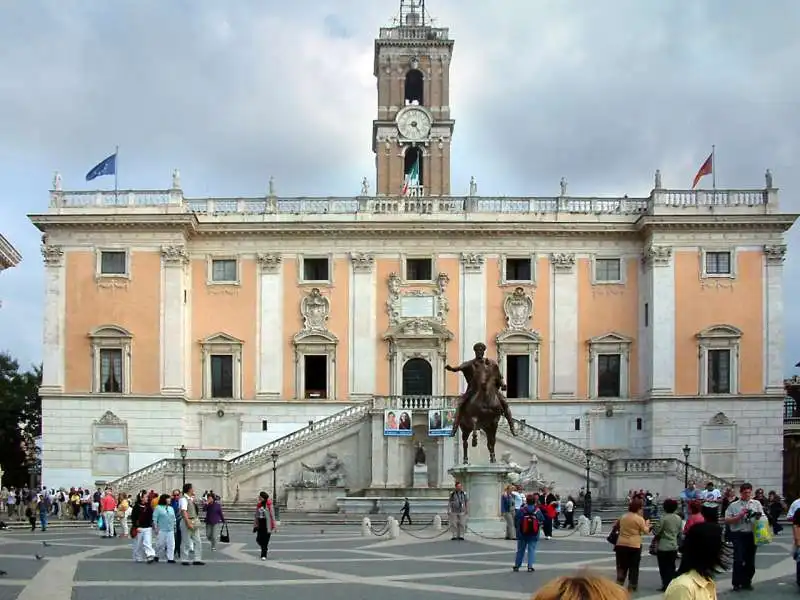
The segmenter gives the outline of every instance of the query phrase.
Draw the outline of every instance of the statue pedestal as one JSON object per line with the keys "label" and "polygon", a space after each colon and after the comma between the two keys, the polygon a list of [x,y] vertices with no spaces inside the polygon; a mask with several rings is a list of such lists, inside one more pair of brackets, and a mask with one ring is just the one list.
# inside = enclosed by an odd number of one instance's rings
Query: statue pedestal
{"label": "statue pedestal", "polygon": [[505,522],[501,519],[500,508],[500,500],[506,477],[509,471],[508,465],[501,463],[494,464],[476,464],[460,465],[452,468],[448,471],[456,480],[461,483],[468,496],[468,528],[480,535],[491,538],[505,538]]}
{"label": "statue pedestal", "polygon": [[414,466],[413,475],[413,488],[429,488],[428,477],[428,468],[426,464],[419,464]]}

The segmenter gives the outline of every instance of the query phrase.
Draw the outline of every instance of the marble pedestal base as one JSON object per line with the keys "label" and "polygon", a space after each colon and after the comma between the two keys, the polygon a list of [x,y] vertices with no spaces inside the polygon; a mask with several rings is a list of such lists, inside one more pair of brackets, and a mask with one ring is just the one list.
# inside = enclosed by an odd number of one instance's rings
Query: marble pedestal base
{"label": "marble pedestal base", "polygon": [[452,468],[448,471],[456,481],[461,483],[468,496],[468,528],[480,535],[491,538],[504,538],[505,532],[505,522],[501,519],[500,506],[500,499],[507,475],[509,471],[508,466],[501,463],[493,464],[472,464],[460,465]]}
{"label": "marble pedestal base", "polygon": [[428,477],[428,469],[427,465],[422,464],[420,465],[415,465],[413,472],[413,488],[429,488]]}

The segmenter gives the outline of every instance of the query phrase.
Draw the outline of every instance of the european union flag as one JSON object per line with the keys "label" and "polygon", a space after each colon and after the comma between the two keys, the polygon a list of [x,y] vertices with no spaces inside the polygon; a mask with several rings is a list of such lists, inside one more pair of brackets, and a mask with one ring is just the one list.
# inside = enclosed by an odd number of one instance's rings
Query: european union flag
{"label": "european union flag", "polygon": [[99,176],[112,175],[116,175],[116,162],[117,154],[114,153],[92,168],[86,175],[86,182],[91,181]]}

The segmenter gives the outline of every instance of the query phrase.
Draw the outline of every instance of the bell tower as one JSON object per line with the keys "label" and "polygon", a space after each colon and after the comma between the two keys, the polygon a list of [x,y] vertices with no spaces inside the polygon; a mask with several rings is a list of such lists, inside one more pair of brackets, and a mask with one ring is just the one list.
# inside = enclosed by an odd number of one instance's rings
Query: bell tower
{"label": "bell tower", "polygon": [[400,0],[400,12],[390,27],[382,27],[375,42],[374,69],[378,91],[377,114],[373,124],[373,151],[376,157],[376,194],[381,195],[437,196],[450,194],[450,147],[454,123],[450,116],[449,99],[449,72],[454,43],[447,28],[434,27],[425,7],[425,0]]}

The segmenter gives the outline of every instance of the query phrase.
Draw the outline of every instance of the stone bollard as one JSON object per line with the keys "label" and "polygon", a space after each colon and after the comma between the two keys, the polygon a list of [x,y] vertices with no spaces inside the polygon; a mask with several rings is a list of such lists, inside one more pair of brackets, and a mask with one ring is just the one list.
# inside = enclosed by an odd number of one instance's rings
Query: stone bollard
{"label": "stone bollard", "polygon": [[578,519],[577,525],[578,531],[579,536],[590,536],[590,524],[589,520],[585,515],[581,515]]}
{"label": "stone bollard", "polygon": [[443,531],[442,530],[442,521],[441,516],[437,514],[437,515],[434,516],[432,526],[434,531],[439,532]]}
{"label": "stone bollard", "polygon": [[371,520],[367,517],[362,518],[361,531],[361,536],[366,537],[370,536],[371,532]]}
{"label": "stone bollard", "polygon": [[592,518],[591,529],[590,531],[591,535],[602,535],[602,520],[600,516],[596,516]]}
{"label": "stone bollard", "polygon": [[393,517],[388,517],[389,531],[389,539],[395,539],[399,538],[400,534],[400,526],[398,521]]}

